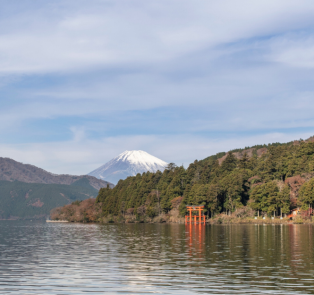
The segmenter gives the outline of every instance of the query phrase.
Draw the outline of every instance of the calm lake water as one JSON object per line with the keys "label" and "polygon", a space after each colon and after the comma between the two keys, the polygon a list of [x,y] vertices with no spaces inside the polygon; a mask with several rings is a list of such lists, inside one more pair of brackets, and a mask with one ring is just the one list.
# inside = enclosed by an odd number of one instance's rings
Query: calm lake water
{"label": "calm lake water", "polygon": [[94,225],[74,224],[47,224],[42,222],[0,221],[0,294],[83,294],[87,293],[100,294],[239,294],[314,294],[314,227],[306,225],[214,225],[198,225],[194,226],[157,224]]}

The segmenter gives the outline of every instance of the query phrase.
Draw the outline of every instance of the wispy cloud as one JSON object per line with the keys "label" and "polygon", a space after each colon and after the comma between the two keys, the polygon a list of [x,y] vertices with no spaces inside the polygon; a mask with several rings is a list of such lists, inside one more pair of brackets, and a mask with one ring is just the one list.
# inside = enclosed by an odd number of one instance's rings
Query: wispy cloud
{"label": "wispy cloud", "polygon": [[15,160],[43,167],[50,172],[62,174],[68,173],[78,175],[85,174],[97,168],[122,152],[126,150],[144,150],[168,162],[174,162],[178,165],[182,164],[186,167],[195,160],[199,160],[222,151],[260,144],[276,142],[287,142],[292,140],[301,138],[305,139],[313,135],[313,133],[307,132],[301,132],[289,134],[279,133],[271,133],[258,135],[246,136],[231,135],[226,138],[208,138],[201,136],[188,134],[172,135],[152,135],[120,136],[108,137],[95,140],[89,140],[80,134],[78,139],[76,131],[75,136],[72,140],[59,142],[39,143],[17,144],[0,144],[0,153]]}
{"label": "wispy cloud", "polygon": [[[271,1],[255,2],[243,0],[239,1],[196,1],[192,3],[188,1],[159,1],[158,4],[145,1],[110,1],[54,1],[53,5],[44,2],[33,4],[33,1],[25,1],[28,5],[23,6],[24,11],[15,7],[7,17],[2,16],[0,35],[0,73],[39,73],[77,71],[106,66],[133,65],[166,62],[174,58],[188,54],[201,49],[210,48],[222,44],[250,38],[255,38],[284,33],[290,30],[303,29],[313,25],[312,17],[314,10],[314,4],[310,1]],[[1,1],[9,5],[9,1]]]}
{"label": "wispy cloud", "polygon": [[21,4],[14,1],[0,0],[0,67],[0,133],[2,140],[0,154],[36,164],[56,172],[87,172],[111,157],[127,149],[143,149],[168,161],[188,163],[219,151],[273,140],[283,141],[312,135],[313,120],[314,70],[313,40],[314,24],[314,2],[309,0],[247,1],[209,1],[163,0],[156,2],[139,0],[129,1],[95,0],[68,0],[48,2],[26,0]]}

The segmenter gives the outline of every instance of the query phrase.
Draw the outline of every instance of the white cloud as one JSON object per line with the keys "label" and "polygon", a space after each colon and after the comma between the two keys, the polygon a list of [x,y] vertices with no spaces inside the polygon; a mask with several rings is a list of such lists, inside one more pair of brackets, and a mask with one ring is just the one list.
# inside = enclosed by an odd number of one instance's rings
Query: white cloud
{"label": "white cloud", "polygon": [[[314,2],[309,0],[298,0],[256,1],[242,0],[202,1],[173,0],[147,1],[141,0],[101,1],[70,0],[42,1],[38,7],[30,0],[25,0],[23,7],[17,6],[0,13],[0,129],[3,142],[6,134],[28,133],[26,124],[31,121],[57,120],[62,117],[69,124],[62,129],[72,130],[73,138],[68,141],[55,140],[48,143],[36,143],[29,139],[27,145],[0,144],[0,155],[35,164],[56,173],[87,173],[126,149],[143,149],[164,160],[187,164],[196,158],[200,159],[223,150],[272,141],[286,141],[311,135],[304,132],[297,134],[293,128],[314,127],[313,83],[314,45],[312,34],[314,26]],[[111,137],[88,140],[88,132],[107,128]],[[233,133],[222,140],[204,133],[221,131]],[[100,121],[98,126],[90,126],[84,121],[93,121],[107,117],[110,125]],[[242,137],[241,132],[249,131],[266,135]],[[134,127],[131,135],[124,131],[131,123]],[[156,110],[165,109],[170,113],[158,115]],[[149,135],[132,135],[147,133],[148,127],[155,130]],[[54,133],[56,129],[51,130],[42,128],[42,132]],[[112,126],[120,130],[113,137]],[[144,133],[140,131],[143,124],[148,126]],[[279,130],[287,130],[287,134],[275,133]],[[141,122],[141,115],[149,113]]]}
{"label": "white cloud", "polygon": [[302,68],[314,68],[314,37],[304,36],[286,36],[274,42],[273,47],[272,57],[274,61],[279,62],[291,67]]}
{"label": "white cloud", "polygon": [[54,173],[79,175],[86,174],[102,165],[125,150],[144,150],[157,157],[168,162],[174,162],[178,165],[182,164],[186,167],[196,159],[200,160],[216,153],[233,149],[260,144],[276,142],[286,142],[301,138],[306,139],[314,134],[308,133],[296,133],[292,134],[276,133],[270,133],[268,134],[249,136],[237,136],[226,139],[219,139],[197,136],[189,134],[154,136],[156,135],[144,136],[122,136],[112,137],[96,140],[89,140],[83,137],[64,142],[34,143],[27,144],[9,145],[0,144],[0,154],[4,157],[9,157],[21,162],[35,165]]}
{"label": "white cloud", "polygon": [[79,1],[66,1],[67,5],[63,5],[63,1],[55,1],[53,7],[58,12],[52,13],[52,9],[48,2],[38,9],[31,5],[29,10],[10,15],[2,19],[0,34],[0,73],[32,73],[67,72],[80,71],[92,68],[116,66],[128,64],[151,64],[168,61],[179,56],[183,56],[192,52],[226,43],[254,37],[261,37],[265,35],[282,33],[290,29],[296,29],[313,24],[314,3],[310,1],[270,1],[254,2],[245,0],[239,1],[185,1],[169,0],[156,3],[144,1],[107,1],[101,2]]}

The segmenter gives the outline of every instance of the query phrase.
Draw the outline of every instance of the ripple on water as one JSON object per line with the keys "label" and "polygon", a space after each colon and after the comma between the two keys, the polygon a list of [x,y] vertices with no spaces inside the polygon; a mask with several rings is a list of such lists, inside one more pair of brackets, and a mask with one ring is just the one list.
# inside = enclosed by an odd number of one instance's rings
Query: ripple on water
{"label": "ripple on water", "polygon": [[149,294],[153,293],[162,294],[313,294],[314,279],[313,252],[313,227],[305,225],[277,226],[238,225],[194,226],[155,224],[110,224],[106,225],[62,224],[38,222],[0,221],[0,292],[8,294],[81,294],[85,293],[102,294]]}

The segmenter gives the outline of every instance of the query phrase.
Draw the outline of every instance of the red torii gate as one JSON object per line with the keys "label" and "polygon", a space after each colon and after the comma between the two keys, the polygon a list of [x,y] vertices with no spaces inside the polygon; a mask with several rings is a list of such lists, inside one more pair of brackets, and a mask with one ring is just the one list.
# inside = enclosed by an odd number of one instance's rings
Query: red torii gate
{"label": "red torii gate", "polygon": [[[189,215],[186,215],[185,218],[185,223],[193,223],[195,224],[200,223],[198,224],[204,223],[205,225],[205,216],[204,214],[202,215],[204,209],[204,205],[195,205],[197,206],[191,205],[187,205],[186,207],[189,212]],[[197,215],[192,216],[192,211],[198,211],[199,213],[198,217]],[[194,218],[194,222],[193,220]]]}

